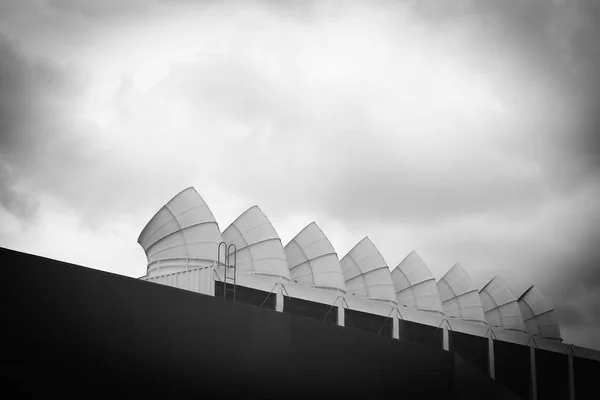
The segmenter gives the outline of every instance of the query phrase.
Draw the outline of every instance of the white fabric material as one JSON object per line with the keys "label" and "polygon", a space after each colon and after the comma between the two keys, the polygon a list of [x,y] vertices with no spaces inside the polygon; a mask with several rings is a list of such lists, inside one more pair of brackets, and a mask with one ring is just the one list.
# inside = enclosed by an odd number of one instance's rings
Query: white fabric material
{"label": "white fabric material", "polygon": [[554,310],[537,287],[532,286],[517,300],[524,320],[526,331],[532,335],[539,336],[550,339],[562,340],[559,326],[555,318]]}
{"label": "white fabric material", "polygon": [[291,280],[298,283],[319,288],[335,290],[345,292],[345,284],[338,257],[332,245],[329,240],[314,221],[296,235],[284,248],[289,268]]}
{"label": "white fabric material", "polygon": [[229,245],[234,244],[236,248],[235,256],[237,269],[245,272],[281,278],[288,281],[290,277],[284,250],[279,236],[266,216],[257,205],[249,209],[239,216],[222,234],[223,240]]}
{"label": "white fabric material", "polygon": [[346,292],[350,295],[388,302],[396,304],[396,298],[393,284],[388,266],[380,253],[368,237],[365,237],[347,253],[340,262],[346,285]]}
{"label": "white fabric material", "polygon": [[396,299],[399,305],[404,305],[425,311],[443,314],[443,311],[435,279],[426,265],[416,252],[412,251],[391,273],[391,275],[396,294]]}
{"label": "white fabric material", "polygon": [[517,300],[505,281],[502,277],[496,276],[491,280],[478,292],[484,309],[485,317],[488,323],[495,326],[514,330],[525,331],[525,326]]}
{"label": "white fabric material", "polygon": [[144,228],[139,236],[138,241],[146,253],[149,269],[162,264],[170,268],[168,273],[175,272],[190,265],[197,265],[212,264],[217,258],[217,252],[218,246],[222,239],[218,225],[208,206],[194,188],[190,187],[179,193],[157,212]]}
{"label": "white fabric material", "polygon": [[464,269],[459,264],[456,264],[438,281],[437,285],[444,312],[447,316],[486,323],[483,307],[477,289]]}

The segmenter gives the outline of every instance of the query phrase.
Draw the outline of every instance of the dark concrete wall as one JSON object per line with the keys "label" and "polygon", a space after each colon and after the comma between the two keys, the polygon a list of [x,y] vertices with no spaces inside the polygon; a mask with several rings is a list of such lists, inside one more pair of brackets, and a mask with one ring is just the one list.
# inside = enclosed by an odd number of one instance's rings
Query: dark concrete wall
{"label": "dark concrete wall", "polygon": [[423,345],[437,349],[443,349],[443,328],[426,325],[404,320],[399,320],[399,339],[419,343]]}
{"label": "dark concrete wall", "polygon": [[539,349],[535,349],[535,357],[536,373],[538,396],[538,400],[555,399],[568,399],[569,395],[568,366],[568,355]]}
{"label": "dark concrete wall", "polygon": [[276,310],[276,294],[273,292],[268,292],[256,289],[233,284],[229,282],[226,284],[227,292],[225,296],[224,295],[225,286],[223,282],[215,281],[215,297],[221,298],[225,298],[232,301],[235,293],[235,301],[241,303],[253,305],[273,310]]}
{"label": "dark concrete wall", "polygon": [[475,400],[486,399],[503,399],[508,398],[517,399],[516,395],[510,392],[508,388],[493,380],[493,384],[488,384],[488,376],[477,367],[466,360],[459,356],[455,355],[454,359],[455,363],[455,374],[454,395],[456,399],[461,399],[466,400],[471,399]]}
{"label": "dark concrete wall", "polygon": [[338,308],[330,305],[286,296],[284,300],[283,312],[304,317],[313,319],[319,321],[328,322],[337,325],[337,318]]}
{"label": "dark concrete wall", "polygon": [[35,397],[74,396],[89,398],[195,396],[203,397],[288,398],[377,398],[396,393],[403,398],[513,398],[511,394],[499,389],[496,383],[451,353],[359,330],[340,327],[328,323],[168,287],[0,248],[0,257],[4,282],[1,298],[4,311],[1,360],[2,388]]}
{"label": "dark concrete wall", "polygon": [[487,374],[489,373],[488,338],[471,335],[459,332],[449,331],[449,350],[454,353],[455,353],[471,363],[474,366],[478,368],[483,372]]}
{"label": "dark concrete wall", "polygon": [[391,339],[393,328],[393,321],[391,318],[350,309],[344,309],[345,316],[344,325],[349,328],[364,330],[364,331],[382,335]]}
{"label": "dark concrete wall", "polygon": [[501,384],[507,387],[524,399],[529,399],[531,395],[530,347],[502,341],[493,340],[494,350],[495,379]]}
{"label": "dark concrete wall", "polygon": [[600,362],[588,359],[577,357],[573,357],[573,358],[575,393],[575,398],[578,400],[587,400],[598,399],[600,395],[598,392],[598,381],[600,378]]}

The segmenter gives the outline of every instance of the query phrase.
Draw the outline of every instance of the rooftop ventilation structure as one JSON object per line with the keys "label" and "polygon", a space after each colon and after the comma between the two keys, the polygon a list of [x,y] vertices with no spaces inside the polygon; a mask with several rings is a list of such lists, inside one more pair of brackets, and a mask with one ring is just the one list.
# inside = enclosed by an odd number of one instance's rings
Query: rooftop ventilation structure
{"label": "rooftop ventilation structure", "polygon": [[339,291],[345,294],[345,284],[338,257],[330,241],[316,223],[312,222],[301,231],[286,245],[284,249],[289,268],[291,280],[301,284],[318,288]]}
{"label": "rooftop ventilation structure", "polygon": [[484,309],[485,317],[488,323],[494,326],[506,329],[520,331],[525,331],[525,327],[520,307],[516,298],[505,281],[501,276],[497,276],[492,279],[478,292]]}
{"label": "rooftop ventilation structure", "polygon": [[532,286],[519,297],[518,302],[524,321],[526,330],[530,335],[562,341],[560,328],[555,318],[554,310],[536,286]]}
{"label": "rooftop ventilation structure", "polygon": [[403,305],[425,311],[443,315],[443,310],[435,279],[427,266],[414,250],[391,272],[391,275],[396,294],[396,299],[399,305]]}
{"label": "rooftop ventilation structure", "polygon": [[290,277],[285,253],[279,236],[266,216],[258,206],[253,206],[240,215],[222,234],[223,240],[229,245],[233,244],[236,248],[235,256],[238,271],[290,281]]}
{"label": "rooftop ventilation structure", "polygon": [[211,265],[217,260],[217,252],[218,246],[222,239],[218,225],[212,213],[206,203],[193,187],[189,187],[175,196],[153,216],[139,235],[138,242],[145,251],[147,258],[147,277],[153,277]]}
{"label": "rooftop ventilation structure", "polygon": [[477,289],[470,278],[460,264],[456,263],[437,283],[437,285],[444,312],[447,316],[480,323],[486,323],[483,307]]}
{"label": "rooftop ventilation structure", "polygon": [[378,250],[369,238],[366,237],[357,244],[344,256],[340,262],[345,281],[347,294],[374,300],[382,301],[387,303],[396,304],[396,298],[393,284],[389,269],[387,264]]}

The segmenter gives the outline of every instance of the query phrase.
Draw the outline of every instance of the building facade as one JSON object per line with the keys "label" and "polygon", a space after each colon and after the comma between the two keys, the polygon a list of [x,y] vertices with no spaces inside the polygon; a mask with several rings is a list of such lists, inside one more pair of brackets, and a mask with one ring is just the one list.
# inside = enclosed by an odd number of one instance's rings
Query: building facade
{"label": "building facade", "polygon": [[324,232],[313,221],[284,246],[270,221],[258,206],[251,207],[222,232],[210,209],[194,188],[187,188],[165,204],[148,223],[137,240],[147,254],[147,273],[142,280],[236,301],[410,342],[455,353],[522,398],[534,399],[555,398],[585,398],[582,389],[576,390],[586,373],[583,364],[600,361],[600,352],[564,343],[552,308],[535,285],[516,297],[501,276],[495,276],[482,288],[476,287],[463,267],[456,263],[438,282],[416,252],[412,252],[392,270],[371,240],[367,236],[340,259]]}

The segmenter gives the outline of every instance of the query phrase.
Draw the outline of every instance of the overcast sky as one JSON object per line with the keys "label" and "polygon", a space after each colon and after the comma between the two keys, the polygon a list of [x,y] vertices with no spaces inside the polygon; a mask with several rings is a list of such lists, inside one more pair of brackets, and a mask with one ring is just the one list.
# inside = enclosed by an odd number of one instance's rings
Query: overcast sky
{"label": "overcast sky", "polygon": [[268,216],[285,244],[313,219],[330,238],[340,258],[364,236],[372,238],[392,269],[413,249],[418,252],[438,279],[458,261],[480,287],[497,274],[503,275],[517,296],[535,283],[555,307],[565,341],[600,350],[600,1],[542,0],[514,1],[489,0],[349,1],[150,1],[7,0],[0,2],[0,246],[135,277],[145,275],[146,258],[136,239],[145,224],[163,204],[185,187],[194,186],[210,206],[223,231],[242,211],[257,203]]}

